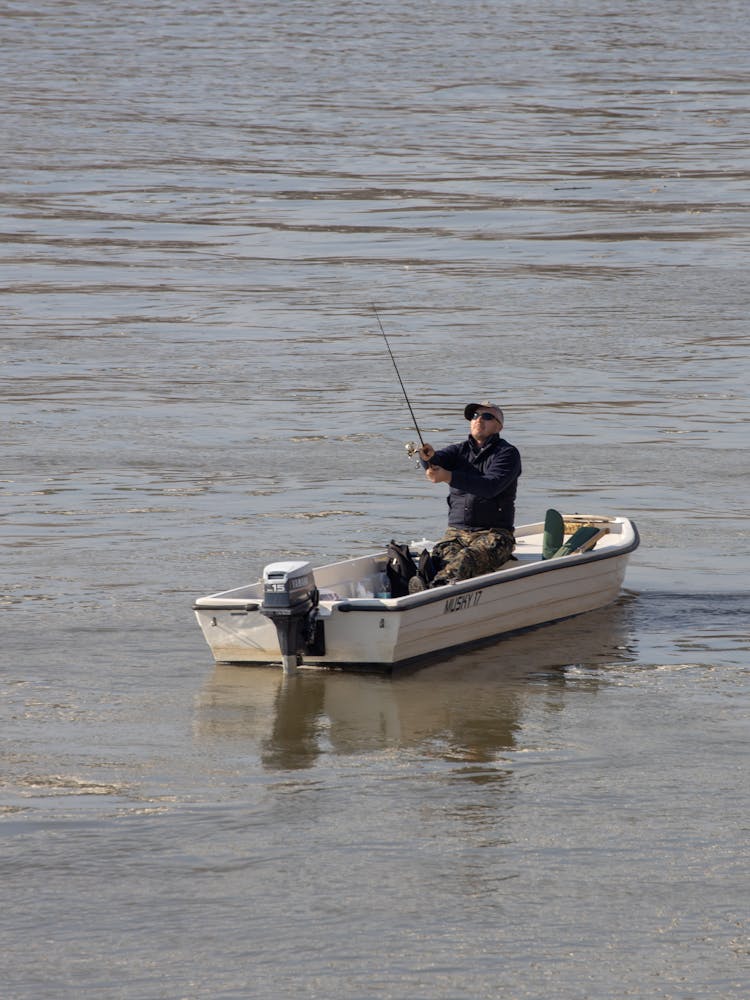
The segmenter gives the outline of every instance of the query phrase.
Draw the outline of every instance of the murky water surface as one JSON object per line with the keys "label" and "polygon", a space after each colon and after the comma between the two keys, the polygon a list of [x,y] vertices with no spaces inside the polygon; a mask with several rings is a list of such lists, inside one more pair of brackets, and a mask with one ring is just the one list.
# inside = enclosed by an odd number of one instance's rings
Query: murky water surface
{"label": "murky water surface", "polygon": [[[747,254],[750,123],[744,4],[724,0],[662,4],[501,3],[105,2],[40,2],[1,10],[0,317],[2,711],[0,971],[6,1000],[77,998],[543,998],[739,1000],[748,994],[748,673]],[[285,681],[277,670],[215,667],[190,612],[193,598],[255,579],[268,560],[295,555],[320,562],[443,530],[445,499],[407,460],[402,444],[416,435],[370,305],[376,302],[425,439],[439,445],[464,435],[463,404],[491,396],[506,407],[506,434],[524,453],[518,523],[539,520],[547,507],[630,514],[642,536],[619,604],[394,678],[307,675]]]}

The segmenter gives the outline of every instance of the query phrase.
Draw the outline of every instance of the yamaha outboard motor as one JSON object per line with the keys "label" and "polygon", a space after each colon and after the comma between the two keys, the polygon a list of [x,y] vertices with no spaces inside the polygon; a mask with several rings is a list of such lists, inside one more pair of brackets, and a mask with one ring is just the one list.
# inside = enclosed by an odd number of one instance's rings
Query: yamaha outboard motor
{"label": "yamaha outboard motor", "polygon": [[284,671],[292,674],[301,661],[304,651],[312,651],[316,643],[316,636],[319,631],[316,627],[316,610],[319,598],[311,565],[307,562],[294,561],[274,563],[266,566],[263,573],[264,597],[259,611],[274,623],[278,636]]}

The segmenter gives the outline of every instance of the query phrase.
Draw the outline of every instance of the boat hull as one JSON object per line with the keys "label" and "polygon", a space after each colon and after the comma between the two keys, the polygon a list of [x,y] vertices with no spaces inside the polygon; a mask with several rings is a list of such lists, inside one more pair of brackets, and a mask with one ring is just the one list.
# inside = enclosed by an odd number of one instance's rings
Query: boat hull
{"label": "boat hull", "polygon": [[[541,560],[541,525],[529,525],[517,530],[517,560],[493,573],[402,598],[345,597],[330,590],[362,590],[362,582],[382,569],[382,553],[314,570],[322,594],[317,613],[322,625],[324,651],[305,654],[301,666],[384,670],[487,641],[502,635],[592,611],[615,601],[621,592],[629,556],[639,543],[635,525],[626,518],[599,519],[610,526],[600,548],[555,559]],[[194,608],[198,622],[217,662],[248,664],[282,662],[275,625],[261,613],[262,588],[257,584],[198,600]]]}

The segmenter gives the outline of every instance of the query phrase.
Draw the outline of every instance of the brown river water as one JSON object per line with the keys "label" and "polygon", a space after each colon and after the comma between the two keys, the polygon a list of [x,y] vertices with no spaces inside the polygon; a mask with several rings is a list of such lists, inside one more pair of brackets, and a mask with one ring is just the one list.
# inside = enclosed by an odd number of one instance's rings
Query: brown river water
{"label": "brown river water", "polygon": [[[750,989],[748,850],[750,669],[747,487],[750,109],[746,4],[729,0],[368,3],[37,0],[0,7],[0,417],[2,425],[0,484],[0,994],[4,1000],[325,999],[744,1000]],[[277,557],[331,561],[444,529],[444,489],[427,483],[403,449],[416,433],[371,308],[376,303],[423,435],[437,447],[464,435],[463,404],[490,397],[506,408],[505,435],[524,455],[517,522],[540,521],[546,508],[631,515],[642,536],[617,605],[389,677],[311,674],[284,680],[279,670],[215,667],[190,610],[195,597],[249,582]]]}

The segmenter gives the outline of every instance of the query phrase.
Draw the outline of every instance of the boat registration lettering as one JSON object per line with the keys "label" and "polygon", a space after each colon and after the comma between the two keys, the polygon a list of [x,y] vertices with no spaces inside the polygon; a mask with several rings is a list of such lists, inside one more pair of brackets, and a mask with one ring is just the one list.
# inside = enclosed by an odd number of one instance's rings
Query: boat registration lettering
{"label": "boat registration lettering", "polygon": [[482,590],[471,593],[463,594],[449,598],[445,601],[444,614],[461,611],[478,605],[481,599]]}

